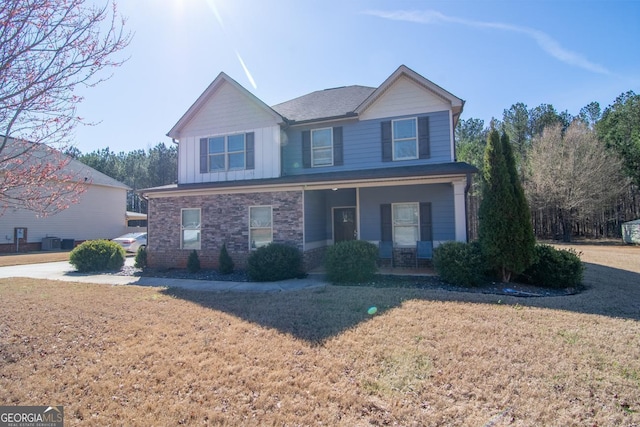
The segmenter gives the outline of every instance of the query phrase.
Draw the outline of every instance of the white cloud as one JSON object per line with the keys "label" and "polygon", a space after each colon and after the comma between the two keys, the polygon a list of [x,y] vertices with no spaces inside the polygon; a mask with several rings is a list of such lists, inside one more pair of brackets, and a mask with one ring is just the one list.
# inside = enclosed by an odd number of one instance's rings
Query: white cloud
{"label": "white cloud", "polygon": [[534,40],[543,51],[560,61],[589,71],[601,74],[611,74],[609,70],[603,66],[590,61],[580,54],[566,49],[560,45],[560,43],[547,34],[541,31],[526,27],[507,24],[496,22],[489,22],[477,21],[445,15],[437,11],[432,10],[418,11],[390,11],[371,10],[363,12],[369,15],[391,20],[410,22],[424,24],[432,24],[441,23],[463,25],[468,27],[492,29],[522,34]]}

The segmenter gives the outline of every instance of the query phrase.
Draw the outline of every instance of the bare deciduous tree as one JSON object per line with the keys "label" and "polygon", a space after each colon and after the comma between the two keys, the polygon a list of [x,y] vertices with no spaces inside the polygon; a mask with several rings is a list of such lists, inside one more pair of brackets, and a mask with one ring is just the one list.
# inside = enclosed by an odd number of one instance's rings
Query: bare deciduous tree
{"label": "bare deciduous tree", "polygon": [[575,120],[563,134],[562,124],[556,124],[545,128],[541,136],[534,139],[528,158],[528,178],[526,184],[531,204],[534,209],[552,208],[557,210],[563,229],[564,240],[570,240],[572,222],[593,214],[616,199],[627,188],[628,182],[621,173],[621,161],[606,149],[605,144],[599,141],[594,131],[580,120]]}
{"label": "bare deciduous tree", "polygon": [[[72,130],[84,120],[76,116],[76,108],[83,98],[78,93],[78,88],[95,86],[110,76],[102,73],[105,69],[120,66],[124,60],[114,58],[130,42],[130,35],[123,32],[124,21],[117,12],[114,2],[99,8],[86,0],[5,0],[0,3],[0,204],[4,207],[15,207],[33,210],[41,214],[52,213],[65,207],[74,200],[72,188],[78,190],[82,187],[67,181],[72,177],[64,171],[69,159],[57,152],[66,148]],[[36,203],[35,199],[49,198],[51,203]],[[42,147],[43,143],[58,150]]]}

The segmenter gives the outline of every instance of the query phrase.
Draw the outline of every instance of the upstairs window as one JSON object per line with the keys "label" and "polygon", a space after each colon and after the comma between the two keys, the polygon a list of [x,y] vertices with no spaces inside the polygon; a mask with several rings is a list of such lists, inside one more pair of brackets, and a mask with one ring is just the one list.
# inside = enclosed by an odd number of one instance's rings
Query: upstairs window
{"label": "upstairs window", "polygon": [[418,153],[417,122],[416,118],[397,120],[392,121],[393,125],[393,160],[399,160],[418,159]]}
{"label": "upstairs window", "polygon": [[333,166],[333,147],[332,128],[327,128],[323,129],[311,130],[311,147],[312,167]]}
{"label": "upstairs window", "polygon": [[239,134],[220,137],[208,138],[209,171],[221,171],[237,169],[244,169],[245,165],[245,134]]}
{"label": "upstairs window", "polygon": [[430,141],[429,118],[427,115],[422,117],[391,120],[381,122],[381,133],[382,161],[387,162],[430,158]]}
{"label": "upstairs window", "polygon": [[315,129],[302,131],[302,163],[304,168],[338,166],[344,165],[343,152],[343,129],[340,127]]}
{"label": "upstairs window", "polygon": [[233,170],[254,169],[254,132],[243,134],[237,134],[205,138],[200,138],[200,172],[203,173]]}

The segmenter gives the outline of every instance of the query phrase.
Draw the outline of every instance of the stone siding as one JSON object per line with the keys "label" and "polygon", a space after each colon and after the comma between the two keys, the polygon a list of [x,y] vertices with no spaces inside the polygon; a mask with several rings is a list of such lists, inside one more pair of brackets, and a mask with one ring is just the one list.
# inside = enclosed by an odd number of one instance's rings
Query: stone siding
{"label": "stone siding", "polygon": [[190,250],[180,249],[181,223],[181,208],[201,208],[201,250],[197,250],[202,268],[217,268],[219,255],[222,245],[226,244],[227,249],[237,269],[244,269],[250,252],[249,245],[249,206],[272,206],[273,218],[273,242],[291,244],[303,251],[303,197],[301,191],[191,196],[179,196],[168,198],[153,198],[149,199],[148,220],[148,265],[153,268],[185,268]]}

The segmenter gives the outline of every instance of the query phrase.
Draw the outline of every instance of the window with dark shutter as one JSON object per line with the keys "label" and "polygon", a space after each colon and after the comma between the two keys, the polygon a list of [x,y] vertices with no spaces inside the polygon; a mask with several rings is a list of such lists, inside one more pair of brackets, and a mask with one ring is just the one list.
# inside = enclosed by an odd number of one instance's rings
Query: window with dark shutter
{"label": "window with dark shutter", "polygon": [[433,241],[432,226],[432,218],[431,203],[424,202],[426,203],[420,203],[420,241]]}
{"label": "window with dark shutter", "polygon": [[333,165],[340,166],[344,164],[343,153],[343,136],[342,127],[333,127]]}
{"label": "window with dark shutter", "polygon": [[246,146],[245,161],[246,169],[255,169],[255,144],[254,139],[255,141],[254,131],[246,134],[245,139],[246,137]]}
{"label": "window with dark shutter", "polygon": [[392,213],[391,204],[380,204],[381,224],[381,241],[393,241],[392,224]]}
{"label": "window with dark shutter", "polygon": [[418,120],[418,127],[419,149],[419,159],[426,159],[430,157],[429,119],[429,117],[419,117]]}
{"label": "window with dark shutter", "polygon": [[382,156],[382,162],[389,162],[393,160],[393,156],[392,153],[393,149],[392,132],[392,126],[391,121],[381,122],[381,134]]}
{"label": "window with dark shutter", "polygon": [[311,134],[308,130],[302,132],[302,162],[304,168],[311,168]]}

